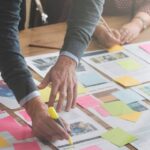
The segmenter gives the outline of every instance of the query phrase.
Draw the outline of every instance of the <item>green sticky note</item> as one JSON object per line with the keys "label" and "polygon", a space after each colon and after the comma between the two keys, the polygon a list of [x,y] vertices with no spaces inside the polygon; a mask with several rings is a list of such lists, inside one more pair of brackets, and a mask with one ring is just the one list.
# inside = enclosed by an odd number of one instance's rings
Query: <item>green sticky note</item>
{"label": "green sticky note", "polygon": [[128,58],[130,59],[127,59],[120,61],[117,62],[122,68],[129,71],[133,71],[138,70],[141,66],[141,64],[140,64],[136,61],[134,59]]}
{"label": "green sticky note", "polygon": [[136,140],[137,138],[134,136],[119,128],[116,128],[112,129],[102,134],[102,138],[103,138],[109,141],[113,144],[118,145],[116,146],[122,147],[127,144],[132,142]]}
{"label": "green sticky note", "polygon": [[115,116],[119,116],[132,113],[134,112],[130,107],[121,101],[112,101],[114,102],[104,103],[102,104],[105,109],[112,115]]}

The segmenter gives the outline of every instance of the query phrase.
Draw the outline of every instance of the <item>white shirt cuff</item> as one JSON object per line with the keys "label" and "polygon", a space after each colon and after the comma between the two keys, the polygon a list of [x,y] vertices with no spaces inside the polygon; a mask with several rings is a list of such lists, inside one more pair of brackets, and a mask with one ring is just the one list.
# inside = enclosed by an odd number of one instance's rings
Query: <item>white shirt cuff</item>
{"label": "white shirt cuff", "polygon": [[69,57],[74,60],[77,64],[78,66],[79,61],[78,57],[73,54],[70,52],[66,51],[62,51],[60,54],[61,57],[63,55]]}
{"label": "white shirt cuff", "polygon": [[34,91],[32,92],[20,100],[20,105],[22,106],[26,103],[31,100],[35,97],[40,96],[40,95],[38,91]]}

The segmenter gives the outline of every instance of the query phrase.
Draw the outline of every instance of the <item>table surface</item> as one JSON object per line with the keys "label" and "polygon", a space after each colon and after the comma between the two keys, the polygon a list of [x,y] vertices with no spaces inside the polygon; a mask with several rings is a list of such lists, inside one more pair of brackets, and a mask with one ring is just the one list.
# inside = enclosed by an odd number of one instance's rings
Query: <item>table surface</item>
{"label": "table surface", "polygon": [[[59,50],[42,48],[29,47],[29,44],[32,44],[37,43],[43,45],[61,48],[65,34],[66,30],[66,23],[59,23],[57,24],[49,25],[45,26],[28,29],[26,29],[20,32],[20,41],[22,52],[24,56],[30,56],[42,54],[46,53],[55,52]],[[106,22],[110,25],[110,27],[119,29],[123,24],[128,22],[130,18],[126,17],[105,17]],[[134,41],[134,43],[139,42],[146,41],[150,40],[150,29],[146,29],[148,30],[143,31],[139,37]],[[95,50],[103,48],[95,42],[97,41],[92,40],[88,48],[88,50]],[[86,113],[92,117],[96,120],[102,125],[106,128],[110,128],[110,126],[108,125],[98,118],[97,118],[90,113],[86,111]],[[0,104],[0,108],[6,110],[15,117],[16,117],[13,112],[13,111],[8,109]],[[39,80],[41,79],[40,76],[33,72],[33,76],[37,79]],[[129,144],[126,146],[131,150],[136,150],[134,147]]]}

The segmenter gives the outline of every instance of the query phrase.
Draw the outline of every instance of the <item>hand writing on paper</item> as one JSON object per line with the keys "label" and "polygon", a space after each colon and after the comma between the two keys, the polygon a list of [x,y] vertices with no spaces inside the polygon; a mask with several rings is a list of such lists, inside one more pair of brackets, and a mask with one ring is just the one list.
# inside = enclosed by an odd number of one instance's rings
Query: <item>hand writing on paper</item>
{"label": "hand writing on paper", "polygon": [[60,56],[58,59],[58,60],[54,66],[47,74],[39,86],[40,90],[41,89],[45,88],[48,84],[51,84],[51,90],[49,102],[49,106],[53,106],[57,95],[59,92],[59,97],[56,110],[59,112],[63,109],[62,108],[64,100],[67,100],[66,106],[65,110],[68,111],[75,106],[75,102],[77,95],[77,82],[75,68],[76,70],[76,62],[74,61],[70,58],[66,56]]}
{"label": "hand writing on paper", "polygon": [[121,44],[123,44],[130,43],[137,38],[140,33],[142,28],[135,22],[131,22],[131,23],[126,24],[123,26],[122,27],[120,30],[121,38]]}
{"label": "hand writing on paper", "polygon": [[[105,26],[101,25],[102,26],[97,26],[95,32],[94,31],[94,36],[98,42],[99,43],[103,46],[107,48],[113,47],[115,45],[120,45],[120,34],[118,30],[112,29],[111,28],[112,33],[109,32]],[[113,36],[112,34],[113,32]]]}
{"label": "hand writing on paper", "polygon": [[67,141],[69,138],[69,134],[66,132],[69,131],[70,131],[70,129],[68,125],[66,124],[64,120],[61,121],[63,121],[65,126],[67,130],[67,131],[66,131],[57,123],[52,119],[50,117],[48,113],[48,107],[43,103],[41,101],[39,97],[37,97],[32,100],[26,103],[24,107],[30,116],[32,120],[32,130],[35,136],[39,137],[40,139],[45,140],[51,142],[53,141],[66,139]]}

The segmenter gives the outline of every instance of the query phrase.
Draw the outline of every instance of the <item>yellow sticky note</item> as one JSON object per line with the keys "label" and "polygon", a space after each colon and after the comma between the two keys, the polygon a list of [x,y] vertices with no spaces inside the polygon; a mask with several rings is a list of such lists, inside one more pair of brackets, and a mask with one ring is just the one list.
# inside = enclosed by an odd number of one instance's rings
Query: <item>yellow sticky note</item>
{"label": "yellow sticky note", "polygon": [[8,142],[2,137],[0,137],[0,148],[3,148],[9,146]]}
{"label": "yellow sticky note", "polygon": [[120,51],[124,49],[121,45],[115,45],[107,50],[110,52],[115,52]]}
{"label": "yellow sticky note", "polygon": [[[49,87],[47,87],[41,90],[39,90],[41,98],[42,98],[42,102],[46,103],[47,102],[49,101],[49,97],[51,92],[51,88]],[[59,94],[57,94],[56,101],[58,100],[59,96]]]}
{"label": "yellow sticky note", "polygon": [[131,114],[128,114],[120,116],[120,118],[126,120],[130,121],[135,122],[140,118],[141,114],[141,112],[135,112]]}
{"label": "yellow sticky note", "polygon": [[118,77],[114,79],[115,81],[122,85],[126,87],[134,86],[140,84],[140,82],[136,79],[130,76],[120,76],[122,77]]}
{"label": "yellow sticky note", "polygon": [[81,94],[85,94],[87,91],[86,87],[85,89],[81,84],[78,84],[78,90],[77,88],[79,96]]}

